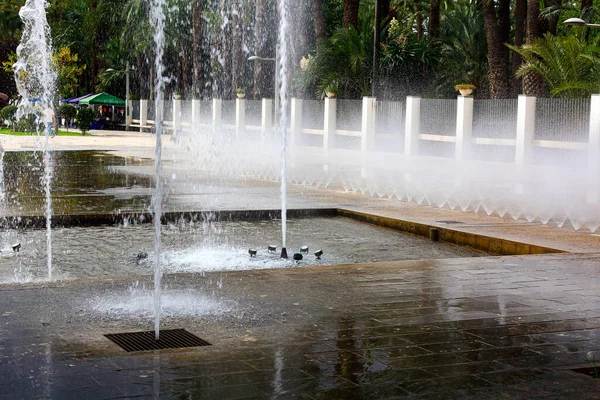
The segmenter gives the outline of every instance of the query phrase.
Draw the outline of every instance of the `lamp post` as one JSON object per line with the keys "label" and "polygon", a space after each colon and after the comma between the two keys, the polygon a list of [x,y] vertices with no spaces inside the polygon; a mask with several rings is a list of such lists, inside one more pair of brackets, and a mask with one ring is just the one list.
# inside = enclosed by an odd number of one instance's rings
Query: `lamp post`
{"label": "lamp post", "polygon": [[[125,122],[126,126],[126,130],[128,130],[129,126],[131,111],[129,105],[128,106],[129,94],[130,83],[129,76],[130,70],[134,69],[133,68],[133,66],[131,69],[128,61],[126,64],[126,69],[123,71],[118,71],[111,68],[107,69],[106,72],[125,72],[126,80],[126,100],[125,98],[126,106],[126,120]],[[114,111],[114,106],[113,109]]]}
{"label": "lamp post", "polygon": [[274,92],[275,100],[275,125],[278,126],[279,120],[279,86],[280,88],[279,79],[279,71],[280,67],[279,65],[280,59],[279,61],[278,50],[275,58],[265,58],[254,55],[249,57],[247,61],[268,61],[275,62],[275,94]]}
{"label": "lamp post", "polygon": [[587,23],[583,20],[579,18],[570,18],[562,22],[566,25],[575,26],[582,26],[589,27],[600,28],[600,24],[593,24]]}

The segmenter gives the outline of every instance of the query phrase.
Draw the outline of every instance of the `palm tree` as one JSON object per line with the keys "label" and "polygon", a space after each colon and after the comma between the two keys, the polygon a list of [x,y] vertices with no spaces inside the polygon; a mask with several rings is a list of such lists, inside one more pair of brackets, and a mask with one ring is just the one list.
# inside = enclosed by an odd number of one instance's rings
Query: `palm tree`
{"label": "palm tree", "polygon": [[587,97],[591,94],[600,91],[600,47],[592,44],[588,44],[574,36],[569,36],[565,38],[560,38],[547,33],[543,38],[538,39],[532,44],[520,47],[511,46],[512,50],[520,54],[525,61],[516,74],[520,76],[532,72],[541,77],[549,87],[551,96],[556,97]]}
{"label": "palm tree", "polygon": [[485,23],[488,48],[490,97],[497,99],[506,98],[510,97],[509,49],[504,45],[509,42],[510,34],[510,0],[479,0],[478,2],[483,8],[484,19]]}
{"label": "palm tree", "polygon": [[[537,39],[541,37],[540,4],[540,0],[527,0],[527,21],[526,44],[530,45],[534,43]],[[538,97],[546,97],[548,90],[543,79],[532,70],[529,70],[522,75],[523,94]]]}
{"label": "palm tree", "polygon": [[358,30],[358,20],[359,12],[360,0],[344,0],[344,17],[343,22],[344,28],[348,28],[349,26],[353,26],[355,30]]}

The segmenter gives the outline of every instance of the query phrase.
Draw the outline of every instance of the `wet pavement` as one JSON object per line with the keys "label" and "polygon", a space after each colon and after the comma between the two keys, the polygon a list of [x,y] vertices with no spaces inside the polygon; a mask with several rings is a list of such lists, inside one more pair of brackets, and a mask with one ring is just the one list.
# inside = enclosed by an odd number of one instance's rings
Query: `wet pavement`
{"label": "wet pavement", "polygon": [[[600,258],[592,256],[551,255],[383,263],[219,273],[169,275],[166,279],[164,329],[184,328],[213,344],[207,347],[127,353],[101,335],[152,329],[151,293],[141,287],[151,287],[150,277],[140,278],[135,290],[133,278],[0,286],[0,356],[0,398],[297,398],[329,399],[414,398],[530,399],[535,398],[598,398],[600,381],[562,368],[584,364],[600,356],[600,297],[597,289]],[[147,300],[145,306],[125,308],[122,300],[134,305],[140,298]]]}
{"label": "wet pavement", "polygon": [[[570,371],[577,366],[588,366],[600,357],[600,297],[598,287],[600,236],[492,216],[426,207],[335,190],[291,184],[288,204],[293,208],[342,207],[436,225],[448,220],[460,222],[452,228],[585,253],[511,257],[484,257],[239,271],[170,274],[165,277],[162,329],[184,328],[213,344],[197,348],[126,353],[102,335],[154,329],[151,276],[143,276],[0,285],[0,399],[208,398],[213,399],[257,398],[368,399],[376,398],[471,399],[597,399],[600,392],[600,380]],[[151,135],[128,134],[55,139],[56,149],[105,150],[130,158],[134,163],[111,165],[109,176],[98,175],[96,168],[82,168],[82,180],[97,180],[80,194],[69,192],[80,184],[62,182],[64,191],[80,200],[70,202],[65,212],[114,212],[117,199],[127,211],[147,211],[149,194],[140,190],[128,197],[128,178],[143,179],[145,189],[150,171]],[[166,177],[170,177],[167,207],[173,210],[277,208],[278,183],[234,178],[223,180],[205,176],[193,181],[176,179],[181,166],[166,164]],[[27,138],[10,139],[2,143],[7,150],[31,148]],[[22,212],[41,213],[38,209],[18,210]],[[92,193],[97,184],[100,193]]]}

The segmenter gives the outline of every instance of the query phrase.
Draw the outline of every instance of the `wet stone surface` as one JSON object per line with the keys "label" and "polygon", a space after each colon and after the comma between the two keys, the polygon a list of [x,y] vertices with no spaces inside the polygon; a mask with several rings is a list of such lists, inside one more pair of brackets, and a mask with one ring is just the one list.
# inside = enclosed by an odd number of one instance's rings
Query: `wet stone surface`
{"label": "wet stone surface", "polygon": [[126,353],[101,335],[105,334],[153,329],[151,277],[84,280],[64,282],[0,285],[0,398],[228,398],[370,399],[375,398],[464,399],[598,398],[600,380],[562,369],[600,356],[600,298],[596,289],[600,262],[595,256],[554,255],[550,256],[498,257],[427,261],[408,261],[357,265],[169,275],[165,277],[163,329],[184,328],[213,344],[207,347],[134,353]]}

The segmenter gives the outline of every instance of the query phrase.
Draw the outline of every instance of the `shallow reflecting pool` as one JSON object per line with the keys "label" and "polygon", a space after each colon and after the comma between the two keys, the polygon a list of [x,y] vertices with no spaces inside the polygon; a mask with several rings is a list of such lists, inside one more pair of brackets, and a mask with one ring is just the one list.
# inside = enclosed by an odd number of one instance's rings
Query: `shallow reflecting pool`
{"label": "shallow reflecting pool", "polygon": [[[340,217],[332,218],[314,218],[290,220],[288,224],[288,248],[289,260],[280,260],[280,220],[227,222],[210,222],[164,226],[162,263],[165,273],[219,271],[306,266],[382,261],[432,259],[476,256],[484,254],[466,248],[432,241],[421,237],[386,229]],[[153,274],[153,226],[149,224],[62,228],[53,229],[53,279],[69,279]],[[47,279],[46,254],[46,231],[42,229],[4,231],[2,235],[0,258],[0,282],[20,282]],[[310,247],[298,264],[291,260],[293,254],[299,252],[301,245]],[[11,245],[21,243],[20,253],[13,251]],[[277,245],[277,252],[268,253],[268,245]],[[318,250],[323,250],[322,259],[317,259],[314,254]],[[250,257],[248,249],[257,250],[256,257]]]}

